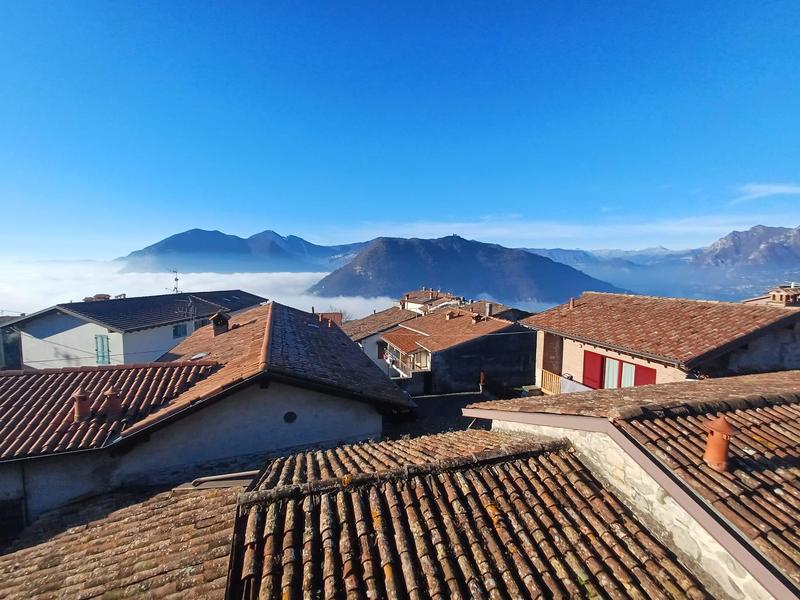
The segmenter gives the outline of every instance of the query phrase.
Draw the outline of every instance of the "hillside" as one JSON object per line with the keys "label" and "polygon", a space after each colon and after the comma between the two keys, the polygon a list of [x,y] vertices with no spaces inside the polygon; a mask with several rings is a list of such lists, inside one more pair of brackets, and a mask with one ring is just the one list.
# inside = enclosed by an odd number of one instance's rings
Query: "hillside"
{"label": "hillside", "polygon": [[283,271],[299,272],[330,271],[346,263],[365,244],[357,243],[333,246],[322,246],[311,243],[297,236],[282,236],[273,231],[269,230],[244,238],[215,231],[193,229],[169,237],[117,260],[124,263],[123,272],[155,272],[175,269],[186,272],[260,272]]}
{"label": "hillside", "polygon": [[702,250],[691,260],[695,264],[706,266],[751,266],[776,267],[800,264],[800,228],[772,227],[758,225],[745,231],[733,231]]}
{"label": "hillside", "polygon": [[378,238],[360,251],[351,262],[328,275],[310,289],[312,293],[328,296],[347,295],[371,296],[384,295],[398,296],[409,289],[417,288],[424,284],[472,297],[486,295],[501,301],[561,302],[586,290],[603,291],[620,291],[615,286],[591,277],[571,267],[520,249],[510,249],[498,245],[466,240],[456,235],[435,239]]}

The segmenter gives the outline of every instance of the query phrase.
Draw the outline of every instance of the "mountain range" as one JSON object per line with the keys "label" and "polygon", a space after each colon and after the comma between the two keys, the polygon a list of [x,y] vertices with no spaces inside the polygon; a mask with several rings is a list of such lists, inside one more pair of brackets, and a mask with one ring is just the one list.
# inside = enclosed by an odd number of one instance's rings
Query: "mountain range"
{"label": "mountain range", "polygon": [[639,250],[598,250],[529,248],[517,249],[450,236],[436,239],[377,238],[370,241],[331,246],[316,245],[294,235],[283,236],[269,230],[244,238],[215,231],[195,229],[174,235],[119,259],[124,271],[245,272],[322,272],[329,273],[309,290],[316,294],[357,296],[396,295],[424,284],[469,296],[487,296],[502,301],[560,302],[585,290],[610,291],[625,289],[647,294],[737,300],[758,294],[770,286],[788,280],[800,280],[800,228],[757,226],[745,231],[734,231],[702,249],[674,250],[658,247]]}

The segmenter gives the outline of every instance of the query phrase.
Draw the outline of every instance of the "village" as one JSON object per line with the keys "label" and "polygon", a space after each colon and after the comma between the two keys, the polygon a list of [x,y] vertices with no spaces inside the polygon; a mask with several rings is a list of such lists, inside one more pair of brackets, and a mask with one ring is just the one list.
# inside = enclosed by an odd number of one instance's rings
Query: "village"
{"label": "village", "polygon": [[800,588],[800,285],[783,283],[757,297],[735,303],[589,291],[538,314],[432,287],[412,290],[363,318],[345,320],[341,312],[301,310],[239,289],[129,297],[94,294],[79,302],[64,303],[0,322],[0,597],[304,598],[315,597],[538,597],[793,598]]}

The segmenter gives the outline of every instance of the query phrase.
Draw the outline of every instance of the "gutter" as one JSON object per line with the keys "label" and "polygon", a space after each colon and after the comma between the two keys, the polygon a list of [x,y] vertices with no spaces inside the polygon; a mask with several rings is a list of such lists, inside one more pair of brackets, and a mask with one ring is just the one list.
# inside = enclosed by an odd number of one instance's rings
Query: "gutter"
{"label": "gutter", "polygon": [[773,566],[772,561],[758,550],[738,528],[716,512],[706,501],[701,498],[665,465],[656,459],[606,417],[519,412],[486,409],[464,408],[461,414],[466,417],[487,419],[593,432],[606,434],[660,486],[769,593],[778,600],[799,598],[800,591],[786,576]]}

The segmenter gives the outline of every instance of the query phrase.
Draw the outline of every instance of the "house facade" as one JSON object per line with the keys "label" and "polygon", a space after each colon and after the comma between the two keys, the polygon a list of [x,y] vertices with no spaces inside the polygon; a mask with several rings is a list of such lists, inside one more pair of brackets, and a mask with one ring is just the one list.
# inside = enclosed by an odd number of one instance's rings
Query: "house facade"
{"label": "house facade", "polygon": [[360,319],[347,321],[340,325],[349,337],[360,346],[363,350],[383,372],[389,375],[390,368],[387,362],[387,343],[380,339],[382,334],[402,323],[409,321],[420,315],[415,312],[398,307],[391,307]]}
{"label": "house facade", "polygon": [[387,357],[392,370],[412,395],[457,393],[481,390],[483,386],[505,390],[534,383],[535,334],[525,327],[505,320],[457,309],[443,309],[404,323],[382,335],[381,340],[387,344]]}
{"label": "house facade", "polygon": [[22,364],[29,368],[56,368],[78,366],[132,364],[153,361],[198,329],[208,323],[210,317],[219,311],[235,313],[265,302],[264,298],[238,290],[169,294],[154,296],[111,299],[106,295],[97,295],[88,301],[61,304],[17,319],[5,325],[4,330],[13,330],[19,337]]}
{"label": "house facade", "polygon": [[0,517],[9,532],[50,509],[70,501],[122,487],[178,483],[198,474],[243,470],[273,452],[289,448],[329,445],[381,436],[383,416],[406,412],[414,407],[407,395],[388,379],[338,327],[329,322],[321,325],[314,315],[271,302],[201,329],[169,353],[165,362],[131,365],[69,368],[0,373],[0,414],[5,416],[0,429]]}
{"label": "house facade", "polygon": [[536,380],[545,394],[613,388],[621,388],[702,378],[800,368],[800,312],[783,307],[587,292],[578,299],[523,320],[524,325],[537,330]]}

